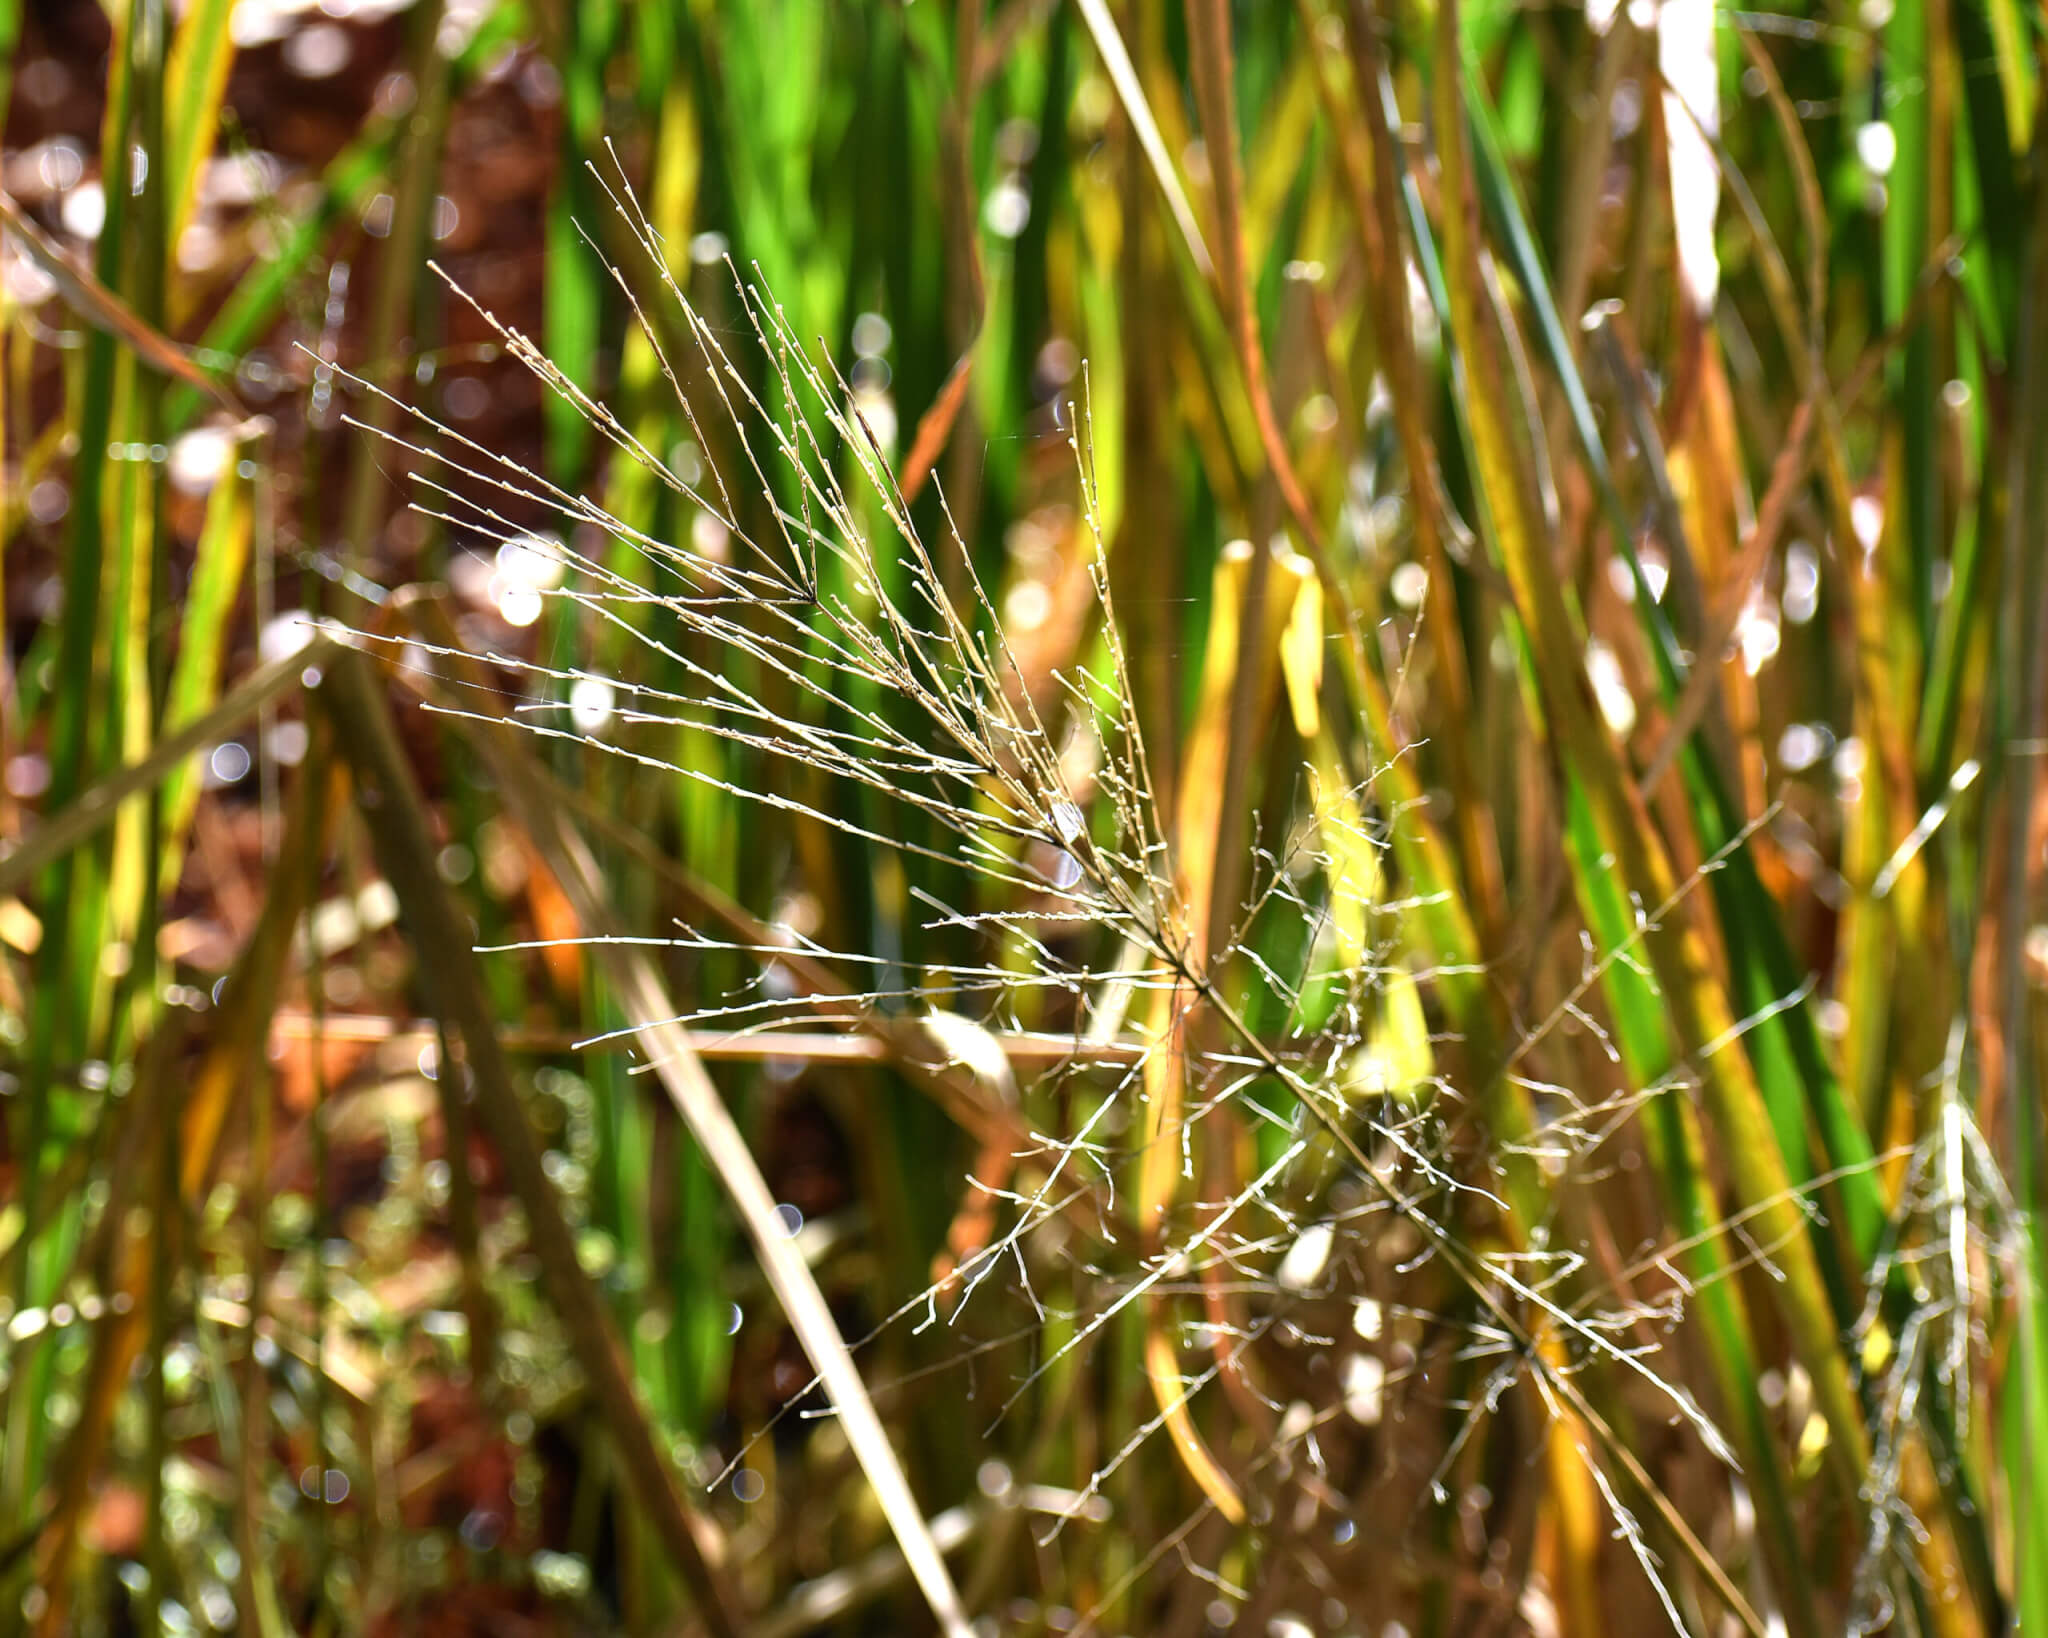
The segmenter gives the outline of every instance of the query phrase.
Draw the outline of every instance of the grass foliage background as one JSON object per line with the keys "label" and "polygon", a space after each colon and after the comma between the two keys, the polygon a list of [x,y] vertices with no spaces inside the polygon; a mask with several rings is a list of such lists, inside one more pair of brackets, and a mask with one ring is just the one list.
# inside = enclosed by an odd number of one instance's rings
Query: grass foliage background
{"label": "grass foliage background", "polygon": [[30,1630],[1319,1633],[2004,1631],[2048,1625],[2048,1317],[2041,1312],[2048,617],[2041,28],[2018,0],[1882,0],[1804,10],[1131,0],[53,5],[0,4],[0,504],[7,638],[0,692],[0,1626]]}

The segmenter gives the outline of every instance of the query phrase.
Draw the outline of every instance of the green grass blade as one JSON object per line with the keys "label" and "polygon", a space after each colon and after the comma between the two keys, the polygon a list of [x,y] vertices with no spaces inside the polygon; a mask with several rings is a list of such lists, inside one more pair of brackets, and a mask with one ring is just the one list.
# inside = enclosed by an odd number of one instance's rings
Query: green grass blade
{"label": "green grass blade", "polygon": [[201,169],[217,143],[222,103],[236,48],[231,22],[233,0],[199,0],[180,19],[166,67],[167,106],[165,111],[166,215],[168,243],[173,252],[196,207]]}
{"label": "green grass blade", "polygon": [[[1490,544],[1511,584],[1550,733],[1578,783],[1601,846],[1591,865],[1651,914],[1645,952],[1658,978],[1677,1050],[1696,1060],[1737,1196],[1782,1253],[1780,1303],[1798,1354],[1812,1375],[1833,1436],[1834,1471],[1847,1496],[1858,1494],[1868,1461],[1868,1441],[1810,1226],[1798,1209],[1763,1099],[1744,1057],[1718,1048],[1732,1037],[1735,1022],[1706,965],[1697,935],[1677,918],[1661,920],[1675,893],[1669,866],[1585,689],[1577,622],[1545,552],[1521,452],[1495,391],[1504,369],[1479,277],[1478,250],[1467,218],[1463,79],[1454,5],[1440,9],[1434,102],[1447,201],[1443,217],[1444,267]],[[1575,881],[1588,907],[1600,889],[1581,871]]]}
{"label": "green grass blade", "polygon": [[[1710,880],[1735,988],[1730,1000],[1739,1015],[1757,1021],[1744,1037],[1744,1048],[1753,1058],[1787,1169],[1796,1184],[1823,1170],[1835,1173],[1849,1241],[1863,1267],[1875,1256],[1886,1222],[1868,1132],[1851,1111],[1821,1047],[1808,999],[1809,977],[1799,972],[1783,935],[1781,913],[1760,881],[1746,848],[1729,851],[1749,821],[1738,809],[1700,730],[1694,729],[1678,758],[1702,854],[1726,858]],[[1633,602],[1667,707],[1675,703],[1685,678],[1676,635],[1644,572],[1612,475],[1590,401],[1501,154],[1493,114],[1478,86],[1467,82],[1474,132],[1473,175],[1534,316],[1614,542],[1637,589]],[[1861,1299],[1840,1273],[1829,1276],[1844,1322],[1854,1316]],[[1826,1147],[1819,1167],[1810,1162],[1803,1136],[1810,1112]]]}

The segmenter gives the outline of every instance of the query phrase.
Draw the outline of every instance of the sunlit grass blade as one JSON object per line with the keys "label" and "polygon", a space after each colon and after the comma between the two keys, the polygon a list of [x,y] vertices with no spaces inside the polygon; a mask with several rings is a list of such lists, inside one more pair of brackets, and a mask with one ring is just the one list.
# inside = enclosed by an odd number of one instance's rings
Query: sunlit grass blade
{"label": "sunlit grass blade", "polygon": [[221,129],[221,108],[236,49],[231,0],[206,0],[187,9],[179,19],[164,68],[166,91],[164,154],[167,245],[174,252],[196,206],[201,171],[216,146]]}
{"label": "sunlit grass blade", "polygon": [[[159,744],[219,706],[233,617],[244,586],[255,532],[255,463],[249,453],[262,447],[233,434],[222,434],[219,467],[194,552],[178,630],[177,650],[164,686]],[[165,780],[162,813],[160,881],[175,885],[200,791],[200,769],[188,761]],[[302,656],[308,665],[318,665],[318,654]]]}

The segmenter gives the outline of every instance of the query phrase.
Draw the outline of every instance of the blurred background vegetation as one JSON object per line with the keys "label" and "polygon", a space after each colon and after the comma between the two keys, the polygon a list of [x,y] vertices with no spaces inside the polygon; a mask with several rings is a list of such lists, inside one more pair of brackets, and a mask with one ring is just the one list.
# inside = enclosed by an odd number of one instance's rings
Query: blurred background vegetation
{"label": "blurred background vegetation", "polygon": [[[1996,1632],[2048,1624],[2048,1322],[2040,1310],[2048,707],[2048,197],[2041,174],[2041,13],[2017,0],[1847,0],[1780,13],[1673,0],[1577,8],[1462,0],[586,0],[0,0],[0,431],[5,623],[0,752],[0,1628],[51,1632],[895,1632],[951,1623],[935,1542],[967,1614],[997,1633]],[[1072,752],[1076,669],[1124,666],[1198,1007],[1244,1025],[1236,1053],[1128,989],[1160,954],[1049,915],[1041,883],[975,873],[949,834],[672,705],[731,664],[678,609],[568,597],[557,547],[630,578],[634,539],[721,561],[803,504],[788,470],[750,468],[714,397],[723,378],[776,398],[733,267],[762,285],[892,463],[957,609],[1009,641],[1002,683]],[[559,488],[491,496],[488,523],[420,488],[408,405]],[[1318,1042],[1367,1138],[1287,1169],[1312,1102],[1270,1054]],[[767,1190],[641,1064],[666,1003]],[[922,1522],[874,1487],[880,1463],[815,1383],[839,1337],[853,1354]],[[1084,823],[1056,808],[1018,858],[1061,889]],[[726,1006],[874,992],[734,1037]],[[933,725],[897,697],[841,702],[922,745]],[[498,733],[500,692],[552,709],[553,738]],[[546,389],[509,330],[617,418]],[[814,415],[822,465],[851,472],[855,438]],[[1115,796],[1065,756],[1098,838]],[[799,696],[778,708],[825,733],[846,720]],[[1072,1201],[1033,1208],[1065,1153]]]}

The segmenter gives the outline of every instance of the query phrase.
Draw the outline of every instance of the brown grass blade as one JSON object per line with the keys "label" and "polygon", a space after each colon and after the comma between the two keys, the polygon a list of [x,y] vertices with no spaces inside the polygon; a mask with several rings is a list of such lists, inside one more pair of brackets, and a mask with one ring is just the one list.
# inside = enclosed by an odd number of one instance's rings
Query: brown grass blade
{"label": "brown grass blade", "polygon": [[108,289],[88,268],[51,239],[6,191],[0,190],[0,222],[17,237],[33,261],[57,283],[67,302],[90,323],[116,339],[153,368],[196,389],[240,421],[249,414],[228,388],[199,367],[184,349],[140,317],[123,299]]}
{"label": "brown grass blade", "polygon": [[290,692],[309,668],[317,668],[333,650],[329,639],[317,636],[305,649],[261,667],[223,697],[211,711],[161,739],[148,753],[92,787],[61,811],[48,817],[0,860],[0,896],[18,892],[50,864],[112,822],[124,802],[143,793],[163,780],[179,762],[203,747],[224,738],[264,708]]}
{"label": "brown grass blade", "polygon": [[[310,863],[322,851],[334,802],[328,777],[302,780],[290,813],[277,865],[277,883],[210,1019],[207,1047],[193,1069],[178,1061],[185,1042],[175,1022],[190,1015],[171,1010],[143,1054],[143,1079],[159,1087],[178,1075],[180,1124],[177,1139],[180,1196],[188,1207],[196,1204],[212,1168],[219,1136],[234,1098],[253,1078],[250,1065],[261,1063],[270,1019],[313,871]],[[37,1631],[50,1634],[65,1631],[65,1597],[73,1582],[68,1573],[117,1406],[129,1387],[131,1371],[150,1333],[150,1238],[122,1233],[107,1254],[115,1271],[114,1288],[129,1300],[114,1304],[98,1336],[80,1400],[81,1408],[62,1455],[57,1501],[36,1545],[40,1583],[52,1593]],[[155,1168],[141,1164],[116,1169],[116,1176],[148,1176]],[[127,1225],[129,1212],[108,1212],[105,1223]]]}
{"label": "brown grass blade", "polygon": [[360,786],[359,800],[376,853],[422,951],[421,976],[460,1042],[474,1093],[476,1116],[495,1147],[528,1218],[530,1239],[547,1287],[593,1393],[602,1407],[629,1482],[684,1579],[710,1632],[724,1636],[744,1632],[744,1605],[713,1557],[717,1528],[684,1499],[637,1397],[630,1368],[606,1305],[584,1271],[516,1090],[464,921],[435,870],[436,849],[420,795],[396,734],[379,680],[362,657],[343,651],[331,663],[321,699]]}
{"label": "brown grass blade", "polygon": [[[750,1236],[765,1273],[840,1417],[842,1426],[934,1614],[949,1638],[967,1638],[971,1630],[950,1576],[864,1383],[811,1270],[783,1230],[772,1192],[692,1045],[645,951],[616,940],[616,923],[597,863],[564,814],[525,773],[525,758],[500,754],[491,758],[501,792],[574,906],[618,1003],[654,1071],[720,1179]],[[489,756],[498,736],[517,731],[501,725],[480,736]]]}

